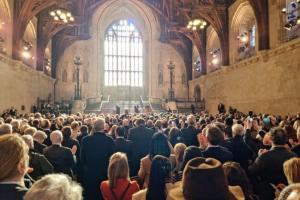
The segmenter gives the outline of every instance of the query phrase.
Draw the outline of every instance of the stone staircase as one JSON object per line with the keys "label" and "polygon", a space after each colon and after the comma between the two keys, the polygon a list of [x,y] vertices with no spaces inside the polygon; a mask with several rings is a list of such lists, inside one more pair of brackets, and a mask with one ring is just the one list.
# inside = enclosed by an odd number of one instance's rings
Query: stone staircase
{"label": "stone staircase", "polygon": [[129,113],[134,113],[134,106],[138,105],[141,112],[142,109],[140,103],[140,101],[109,101],[107,102],[103,102],[102,105],[101,109],[101,113],[116,113],[116,106],[119,106],[120,108],[120,112],[121,114],[125,113],[125,110],[128,110]]}

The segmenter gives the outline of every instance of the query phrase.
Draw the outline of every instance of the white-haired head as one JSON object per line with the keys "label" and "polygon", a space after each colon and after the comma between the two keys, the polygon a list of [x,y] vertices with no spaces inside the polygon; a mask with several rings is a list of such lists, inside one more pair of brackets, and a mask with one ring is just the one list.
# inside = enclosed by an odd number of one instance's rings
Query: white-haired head
{"label": "white-haired head", "polygon": [[53,200],[51,199],[60,200],[82,200],[82,187],[77,183],[71,180],[71,178],[65,175],[59,174],[50,174],[52,175],[47,175],[42,178],[34,183],[33,185],[26,194],[24,198],[24,200]]}

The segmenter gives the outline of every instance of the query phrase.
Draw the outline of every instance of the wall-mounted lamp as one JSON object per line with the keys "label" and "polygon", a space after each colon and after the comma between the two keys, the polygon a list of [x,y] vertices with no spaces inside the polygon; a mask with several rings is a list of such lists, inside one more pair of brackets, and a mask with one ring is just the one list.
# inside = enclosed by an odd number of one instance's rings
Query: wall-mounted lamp
{"label": "wall-mounted lamp", "polygon": [[33,46],[32,43],[28,42],[30,41],[23,40],[23,46],[22,57],[27,60],[28,59],[34,59],[34,57],[32,57],[30,50],[31,50]]}
{"label": "wall-mounted lamp", "polygon": [[214,48],[216,49],[212,49],[212,52],[211,50],[210,54],[212,57],[211,64],[215,66],[219,64],[220,62],[220,52],[221,52],[220,48]]}

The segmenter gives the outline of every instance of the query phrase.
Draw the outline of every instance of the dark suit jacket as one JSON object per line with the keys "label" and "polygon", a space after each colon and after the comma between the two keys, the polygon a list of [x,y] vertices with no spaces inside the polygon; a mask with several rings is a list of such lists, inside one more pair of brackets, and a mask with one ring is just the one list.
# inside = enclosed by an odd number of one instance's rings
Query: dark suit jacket
{"label": "dark suit jacket", "polygon": [[52,145],[44,149],[44,155],[53,166],[54,168],[54,172],[59,173],[63,173],[68,175],[71,177],[73,177],[73,173],[75,170],[75,163],[74,158],[70,149],[62,146],[56,145]]}
{"label": "dark suit jacket", "polygon": [[30,173],[30,176],[35,180],[39,179],[38,178],[47,174],[53,173],[54,168],[53,168],[52,164],[48,161],[44,155],[34,152],[34,150],[29,150],[29,165],[32,169],[33,167],[33,172]]}
{"label": "dark suit jacket", "polygon": [[23,200],[24,195],[25,195],[28,190],[28,189],[24,187],[17,184],[0,184],[0,200]]}
{"label": "dark suit jacket", "polygon": [[187,147],[190,146],[199,146],[199,144],[197,138],[197,134],[201,131],[192,126],[189,126],[186,128],[181,129],[181,138],[183,139],[184,143]]}
{"label": "dark suit jacket", "polygon": [[299,158],[300,156],[300,144],[296,144],[298,145],[294,146],[291,150],[298,155]]}
{"label": "dark suit jacket", "polygon": [[222,163],[233,160],[233,156],[231,152],[227,149],[221,146],[211,146],[213,147],[209,147],[204,151],[203,152],[203,156],[206,158],[214,158],[218,160]]}
{"label": "dark suit jacket", "polygon": [[233,156],[233,161],[240,163],[240,164],[247,172],[249,164],[251,163],[254,157],[254,155],[252,151],[249,148],[244,141],[242,136],[235,136],[235,137],[230,139],[231,143],[231,146],[229,150],[232,152]]}
{"label": "dark suit jacket", "polygon": [[249,166],[248,171],[249,171],[249,175],[255,176],[259,176],[260,177],[262,181],[276,185],[280,183],[287,184],[287,181],[284,174],[283,169],[283,163],[287,160],[289,159],[298,156],[294,153],[289,151],[284,147],[273,147],[271,150],[263,154],[257,158],[253,164]]}
{"label": "dark suit jacket", "polygon": [[126,139],[122,137],[117,137],[114,142],[115,144],[115,151],[118,152],[122,152],[126,154],[130,163],[131,160],[132,150],[132,141]]}
{"label": "dark suit jacket", "polygon": [[130,168],[131,176],[136,176],[138,172],[141,158],[145,157],[149,152],[150,147],[151,139],[154,133],[154,130],[142,126],[134,128],[130,129],[129,130],[128,139],[132,141],[134,149],[132,153],[132,164]]}
{"label": "dark suit jacket", "polygon": [[34,142],[34,150],[38,153],[43,154],[43,153],[44,148],[48,147],[44,144],[40,144],[39,142],[35,141]]}
{"label": "dark suit jacket", "polygon": [[85,190],[86,198],[84,199],[92,200],[96,200],[101,199],[101,195],[100,191],[99,186],[102,181],[107,179],[107,170],[109,162],[110,157],[114,152],[114,141],[103,132],[97,132],[93,134],[85,137],[84,137],[82,141],[81,152],[81,162],[83,169],[83,186]]}

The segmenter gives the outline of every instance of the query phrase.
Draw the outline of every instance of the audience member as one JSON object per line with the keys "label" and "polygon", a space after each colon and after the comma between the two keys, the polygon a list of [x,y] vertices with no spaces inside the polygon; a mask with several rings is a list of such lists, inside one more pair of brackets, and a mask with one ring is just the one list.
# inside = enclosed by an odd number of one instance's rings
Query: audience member
{"label": "audience member", "polygon": [[44,148],[48,147],[44,144],[43,144],[45,140],[46,138],[47,140],[47,136],[45,132],[43,131],[38,131],[33,135],[34,145],[34,150],[39,153],[42,154],[43,154],[43,153]]}
{"label": "audience member", "polygon": [[145,123],[144,119],[140,118],[136,120],[136,127],[131,129],[129,129],[128,138],[128,139],[132,141],[135,150],[132,153],[131,172],[130,172],[132,177],[133,176],[137,175],[139,168],[140,164],[140,160],[144,157],[149,153],[151,139],[154,133],[155,132],[151,129],[145,127]]}
{"label": "audience member", "polygon": [[181,136],[183,140],[183,142],[187,147],[190,146],[198,146],[197,134],[200,133],[200,130],[198,130],[195,128],[196,120],[194,115],[189,115],[187,119],[188,127],[186,128],[182,128],[181,131]]}
{"label": "audience member", "polygon": [[86,200],[102,199],[101,193],[99,189],[99,186],[102,181],[107,179],[107,170],[110,156],[114,153],[114,142],[112,138],[108,137],[104,131],[104,127],[105,121],[102,119],[98,119],[94,121],[93,129],[93,133],[90,135],[85,137],[82,142],[81,153],[81,163],[83,167],[83,186],[85,190],[85,194]]}
{"label": "audience member", "polygon": [[0,136],[0,200],[23,200],[23,197],[27,191],[24,181],[24,177],[28,169],[28,148],[22,138],[16,135],[7,134],[7,135]]}
{"label": "audience member", "polygon": [[74,181],[71,180],[71,178],[65,175],[61,174],[50,174],[52,175],[47,175],[42,178],[33,184],[33,185],[26,194],[23,200],[78,200],[82,200],[82,188],[79,184]]}
{"label": "audience member", "polygon": [[54,172],[59,173],[63,173],[73,178],[74,177],[74,173],[76,169],[75,166],[75,162],[72,154],[71,149],[62,146],[63,136],[61,132],[62,131],[53,131],[50,135],[50,139],[52,143],[52,145],[44,149],[44,155],[53,166],[54,168]]}
{"label": "audience member", "polygon": [[165,157],[160,155],[158,155],[153,158],[150,172],[149,183],[148,188],[142,190],[138,192],[133,195],[132,200],[163,200],[167,199],[168,192],[172,187],[173,189],[173,185],[174,184],[170,183],[171,171],[171,164],[168,158]]}
{"label": "audience member", "polygon": [[[250,176],[254,176],[259,178],[259,184],[254,184],[256,192],[260,197],[262,199],[274,199],[274,194],[275,194],[273,189],[275,185],[282,184],[287,184],[287,181],[284,175],[283,168],[283,163],[291,158],[296,157],[296,154],[293,153],[286,149],[285,145],[287,141],[287,137],[286,133],[283,129],[279,128],[272,128],[270,132],[272,141],[272,147],[270,151],[262,150],[259,151],[259,155],[253,164],[249,166],[248,171]],[[271,183],[273,188],[271,188]]]}
{"label": "audience member", "polygon": [[176,187],[170,190],[168,199],[173,200],[191,200],[189,199],[198,200],[229,200],[244,199],[243,192],[239,186],[228,186],[228,184],[224,172],[222,168],[222,164],[217,160],[213,158],[204,159],[206,158],[197,157],[189,161],[185,167],[183,174],[183,181],[176,183]]}
{"label": "audience member", "polygon": [[209,127],[207,130],[207,137],[208,145],[207,149],[203,151],[203,156],[206,158],[214,158],[218,160],[223,163],[227,161],[231,161],[233,160],[233,156],[231,152],[227,149],[224,147],[220,146],[220,144],[224,139],[224,135],[220,129],[216,127]]}
{"label": "audience member", "polygon": [[160,155],[166,157],[170,160],[172,168],[172,169],[175,168],[176,164],[176,160],[175,155],[171,154],[171,150],[166,136],[162,133],[158,132],[159,133],[154,134],[151,140],[150,149],[149,154],[143,158],[141,159],[139,173],[138,171],[138,176],[142,179],[144,183],[143,186],[145,189],[148,185],[149,181],[150,172],[152,161],[152,160],[156,155]]}
{"label": "audience member", "polygon": [[35,180],[47,174],[53,173],[53,167],[49,161],[48,161],[44,155],[34,152],[34,145],[32,136],[29,135],[25,135],[21,137],[23,138],[29,149],[29,167],[32,168],[32,172],[29,173],[31,177]]}
{"label": "audience member", "polygon": [[133,148],[132,141],[125,139],[125,128],[121,126],[118,126],[116,130],[116,138],[114,142],[115,144],[115,151],[118,152],[122,152],[126,154],[130,164],[131,162],[131,158],[133,150]]}
{"label": "audience member", "polygon": [[0,136],[3,135],[8,134],[12,134],[13,130],[12,131],[12,126],[9,124],[3,123],[5,124],[1,124],[0,127]]}
{"label": "audience member", "polygon": [[129,176],[129,170],[128,161],[126,156],[127,155],[119,152],[114,154],[113,154],[110,159],[108,169],[108,180],[102,182],[100,187],[104,200],[114,200],[112,199],[118,200],[116,199],[125,200],[131,200],[133,194],[139,191],[139,187],[136,181],[130,181]]}

